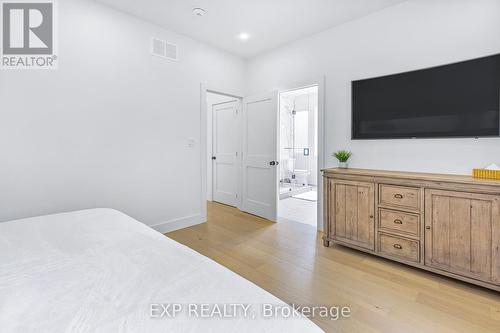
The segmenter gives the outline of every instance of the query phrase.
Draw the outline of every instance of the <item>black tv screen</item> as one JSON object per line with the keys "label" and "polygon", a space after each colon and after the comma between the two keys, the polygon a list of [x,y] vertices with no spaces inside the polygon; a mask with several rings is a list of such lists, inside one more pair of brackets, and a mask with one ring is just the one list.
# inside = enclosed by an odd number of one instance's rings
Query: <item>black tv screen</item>
{"label": "black tv screen", "polygon": [[352,82],[352,139],[426,138],[450,137],[485,137],[500,136],[500,54],[483,58],[427,69]]}

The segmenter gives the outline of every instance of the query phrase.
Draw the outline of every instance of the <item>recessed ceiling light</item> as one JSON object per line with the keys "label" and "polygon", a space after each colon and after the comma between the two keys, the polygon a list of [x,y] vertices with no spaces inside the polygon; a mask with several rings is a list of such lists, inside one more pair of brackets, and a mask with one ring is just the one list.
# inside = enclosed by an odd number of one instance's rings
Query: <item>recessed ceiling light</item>
{"label": "recessed ceiling light", "polygon": [[247,33],[242,33],[239,35],[239,39],[243,40],[244,41],[248,40],[251,36]]}
{"label": "recessed ceiling light", "polygon": [[200,17],[205,16],[207,12],[202,8],[193,8],[193,14]]}

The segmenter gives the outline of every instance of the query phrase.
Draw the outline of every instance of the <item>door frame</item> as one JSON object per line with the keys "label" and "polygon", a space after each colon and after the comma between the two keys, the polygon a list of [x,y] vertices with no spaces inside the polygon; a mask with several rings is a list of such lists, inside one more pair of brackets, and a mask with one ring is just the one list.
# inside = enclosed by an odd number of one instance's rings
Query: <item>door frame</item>
{"label": "door frame", "polygon": [[[325,112],[326,96],[325,92],[326,80],[326,76],[322,76],[296,82],[292,82],[288,84],[284,84],[278,87],[278,91],[279,95],[287,92],[309,87],[318,86],[318,152],[317,181],[318,194],[317,209],[317,231],[323,231],[323,208],[325,204],[323,195],[324,191],[321,171],[325,168],[326,155],[325,146]],[[278,138],[280,129],[278,123]],[[278,154],[279,152],[279,142],[278,144]],[[277,186],[279,187],[279,178]],[[278,199],[278,206],[279,204],[279,197]]]}
{"label": "door frame", "polygon": [[[240,92],[234,92],[204,84],[205,83],[200,83],[200,158],[201,164],[200,177],[201,181],[200,204],[201,218],[202,222],[207,222],[207,210],[208,188],[207,183],[208,179],[207,175],[208,169],[208,151],[207,147],[208,143],[208,116],[207,93],[214,93],[234,98],[240,100],[240,106],[244,94]],[[239,195],[237,208],[241,208],[241,195]],[[238,181],[238,192],[241,187],[240,181]],[[241,126],[241,116],[239,122],[239,126]]]}
{"label": "door frame", "polygon": [[[325,144],[325,113],[326,95],[325,91],[326,83],[326,76],[311,78],[283,84],[269,90],[278,90],[279,93],[297,89],[301,87],[318,86],[318,166],[317,170],[318,178],[318,196],[317,227],[318,231],[323,231],[323,223],[324,191],[321,170],[325,168],[326,157]],[[239,91],[234,92],[200,83],[200,154],[201,166],[200,177],[201,181],[200,206],[201,215],[203,223],[207,221],[207,141],[208,140],[207,133],[208,120],[207,113],[207,92],[215,93],[236,98],[242,101],[246,95]],[[237,208],[241,209],[241,195],[240,195]],[[239,187],[241,190],[241,180],[239,180]],[[276,147],[278,154],[280,148]],[[275,198],[279,201],[279,195]],[[240,127],[242,125],[240,120]]]}

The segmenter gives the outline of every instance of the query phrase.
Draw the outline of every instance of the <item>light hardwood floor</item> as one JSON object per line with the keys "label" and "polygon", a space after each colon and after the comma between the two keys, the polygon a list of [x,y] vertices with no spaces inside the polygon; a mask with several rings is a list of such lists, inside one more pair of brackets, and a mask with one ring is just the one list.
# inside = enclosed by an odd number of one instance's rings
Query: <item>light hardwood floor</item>
{"label": "light hardwood floor", "polygon": [[263,288],[289,304],[312,305],[339,305],[352,307],[352,317],[336,321],[313,319],[315,323],[327,332],[477,332],[500,332],[500,293],[471,285],[339,246],[323,248],[320,234],[312,227],[298,223],[275,224],[226,206],[210,203],[208,223],[169,233],[168,237],[186,245],[221,264]]}

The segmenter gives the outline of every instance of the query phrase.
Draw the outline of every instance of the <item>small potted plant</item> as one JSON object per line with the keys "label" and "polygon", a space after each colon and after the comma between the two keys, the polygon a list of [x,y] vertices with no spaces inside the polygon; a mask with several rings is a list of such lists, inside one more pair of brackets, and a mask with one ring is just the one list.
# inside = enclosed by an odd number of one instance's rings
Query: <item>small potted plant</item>
{"label": "small potted plant", "polygon": [[350,151],[341,150],[336,152],[332,155],[339,161],[339,168],[347,169],[348,167],[348,163],[347,163],[352,154]]}

